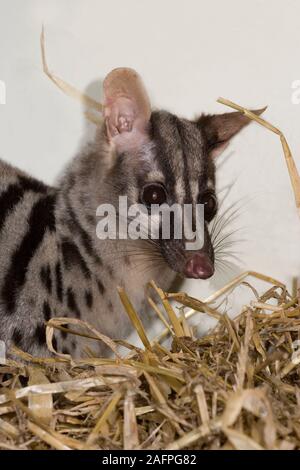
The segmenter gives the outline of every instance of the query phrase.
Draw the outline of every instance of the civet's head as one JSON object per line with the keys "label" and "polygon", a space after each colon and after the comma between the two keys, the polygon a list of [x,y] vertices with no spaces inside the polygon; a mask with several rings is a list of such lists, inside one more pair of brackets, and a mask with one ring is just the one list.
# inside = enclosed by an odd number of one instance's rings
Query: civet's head
{"label": "civet's head", "polygon": [[[219,115],[202,115],[194,120],[184,119],[165,111],[152,111],[149,99],[140,77],[134,70],[127,68],[118,68],[109,73],[104,82],[104,110],[105,124],[104,131],[109,145],[111,162],[107,177],[107,181],[118,195],[128,195],[129,204],[142,203],[150,210],[152,204],[204,204],[204,244],[200,250],[187,250],[184,238],[180,239],[159,237],[157,241],[150,243],[157,254],[173,270],[186,277],[205,279],[210,277],[214,272],[214,252],[207,225],[216,217],[218,204],[215,188],[215,159],[227,146],[231,138],[237,134],[250,120],[241,112],[231,112]],[[260,110],[255,112],[259,114],[264,110]]]}

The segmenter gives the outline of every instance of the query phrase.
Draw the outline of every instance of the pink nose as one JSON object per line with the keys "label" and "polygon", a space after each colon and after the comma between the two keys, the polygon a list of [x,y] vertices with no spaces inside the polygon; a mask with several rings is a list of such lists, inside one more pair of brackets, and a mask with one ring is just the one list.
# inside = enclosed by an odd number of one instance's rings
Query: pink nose
{"label": "pink nose", "polygon": [[212,262],[206,254],[202,253],[197,253],[187,261],[184,272],[185,276],[189,278],[202,279],[206,279],[212,276],[214,272],[214,267]]}

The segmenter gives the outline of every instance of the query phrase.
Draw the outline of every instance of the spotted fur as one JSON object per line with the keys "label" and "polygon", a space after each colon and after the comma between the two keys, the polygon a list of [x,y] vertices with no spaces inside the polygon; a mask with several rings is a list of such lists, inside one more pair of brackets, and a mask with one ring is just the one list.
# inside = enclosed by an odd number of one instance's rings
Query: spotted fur
{"label": "spotted fur", "polygon": [[[117,206],[119,195],[127,195],[130,203],[139,202],[141,188],[150,182],[159,182],[165,186],[170,203],[195,203],[200,194],[208,188],[215,191],[215,167],[212,151],[231,137],[245,124],[245,119],[229,131],[222,136],[218,132],[224,120],[215,127],[214,118],[203,117],[194,121],[179,118],[165,111],[156,111],[151,114],[145,131],[146,137],[138,148],[121,150],[111,145],[105,122],[98,130],[95,141],[74,159],[56,187],[48,186],[0,160],[0,339],[6,342],[8,347],[12,344],[32,354],[41,355],[49,354],[45,344],[45,325],[53,316],[73,317],[87,321],[101,332],[114,338],[124,338],[129,334],[131,327],[117,293],[117,286],[123,286],[146,324],[151,319],[145,308],[144,291],[147,281],[155,279],[163,289],[169,288],[177,273],[181,273],[186,254],[182,242],[177,240],[159,241],[155,246],[147,241],[115,240],[99,240],[96,235],[96,209],[102,203],[108,202]],[[54,345],[60,352],[82,355],[86,347],[97,348],[97,353],[104,354],[108,351],[100,342],[92,341],[80,336],[75,337],[62,331],[55,334]],[[213,258],[213,250],[206,227],[206,249]]]}

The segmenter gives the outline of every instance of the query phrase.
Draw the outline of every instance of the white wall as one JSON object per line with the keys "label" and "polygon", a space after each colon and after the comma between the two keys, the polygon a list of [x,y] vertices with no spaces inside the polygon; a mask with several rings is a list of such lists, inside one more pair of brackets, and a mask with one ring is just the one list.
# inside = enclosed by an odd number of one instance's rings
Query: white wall
{"label": "white wall", "polygon": [[[222,96],[249,107],[270,106],[264,116],[284,131],[300,168],[300,105],[292,104],[292,82],[300,78],[299,58],[300,44],[300,2],[296,0],[226,0],[163,0],[109,0],[0,0],[0,78],[6,85],[6,105],[0,104],[0,156],[50,183],[77,150],[88,129],[80,104],[61,93],[42,73],[39,40],[42,22],[46,29],[47,53],[51,70],[81,90],[86,90],[95,97],[100,97],[100,81],[115,66],[130,66],[137,69],[147,84],[154,106],[166,108],[188,118],[200,112],[224,112],[225,108],[216,103],[216,97]],[[278,137],[253,124],[233,142],[219,173],[220,187],[236,181],[227,202],[241,201],[242,208],[238,221],[240,227],[247,227],[243,235],[248,240],[241,245],[243,266],[269,274],[289,283],[292,277],[300,274],[300,222],[297,217],[287,172]],[[212,284],[190,281],[187,288],[200,297],[224,280]]]}

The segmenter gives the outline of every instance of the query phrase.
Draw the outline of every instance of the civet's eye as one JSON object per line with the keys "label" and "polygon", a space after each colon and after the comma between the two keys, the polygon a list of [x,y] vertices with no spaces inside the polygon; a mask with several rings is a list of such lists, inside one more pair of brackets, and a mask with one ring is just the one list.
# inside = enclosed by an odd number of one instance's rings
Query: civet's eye
{"label": "civet's eye", "polygon": [[167,201],[167,197],[166,192],[164,188],[161,184],[149,184],[144,187],[142,191],[141,198],[142,203],[146,206],[151,206],[151,204],[156,204],[160,205],[166,202]]}
{"label": "civet's eye", "polygon": [[199,201],[198,199],[199,204],[204,204],[204,217],[207,222],[211,221],[215,215],[217,211],[217,200],[215,194],[211,191],[206,191],[201,195],[199,197]]}

